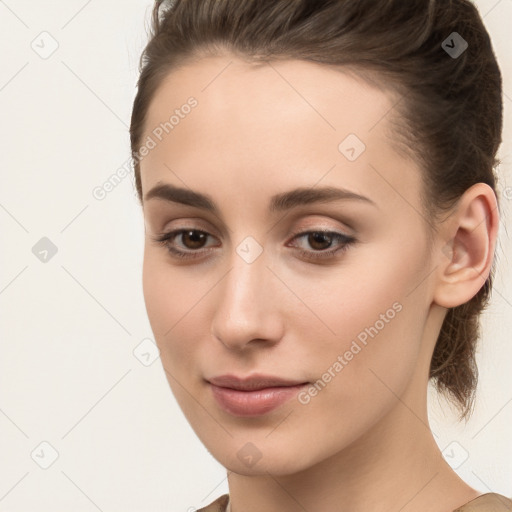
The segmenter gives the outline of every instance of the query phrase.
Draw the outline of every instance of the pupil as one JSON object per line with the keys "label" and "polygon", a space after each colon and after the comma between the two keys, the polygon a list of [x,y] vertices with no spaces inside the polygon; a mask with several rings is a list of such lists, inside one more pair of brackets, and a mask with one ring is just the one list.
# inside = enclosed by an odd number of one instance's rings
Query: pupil
{"label": "pupil", "polygon": [[[205,235],[206,234],[195,231],[187,231],[189,232],[184,232],[183,235],[184,236],[190,240],[192,240],[192,247],[190,248],[196,248],[200,247],[202,242],[204,242]],[[186,243],[185,245],[189,246],[190,245]]]}
{"label": "pupil", "polygon": [[[321,246],[323,241],[324,242],[324,246],[322,247],[315,247],[320,249],[324,249],[330,245],[329,239],[329,235],[320,233],[314,233],[310,235],[310,239],[313,239],[314,241],[315,242],[310,245],[314,248],[318,241],[319,242]],[[325,242],[327,242],[327,245],[325,246]]]}

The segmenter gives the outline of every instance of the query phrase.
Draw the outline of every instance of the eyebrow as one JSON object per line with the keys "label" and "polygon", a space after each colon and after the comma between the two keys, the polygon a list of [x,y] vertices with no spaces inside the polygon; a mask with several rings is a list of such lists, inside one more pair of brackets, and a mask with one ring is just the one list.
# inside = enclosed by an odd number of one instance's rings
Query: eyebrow
{"label": "eyebrow", "polygon": [[[355,200],[364,202],[377,206],[374,201],[366,197],[345,189],[328,186],[320,188],[308,188],[302,187],[272,196],[269,205],[269,212],[283,212],[296,207],[316,203],[323,203],[344,200]],[[166,183],[157,183],[144,197],[145,201],[155,198],[190,206],[210,212],[217,215],[220,215],[219,209],[211,196],[188,189],[179,187]]]}

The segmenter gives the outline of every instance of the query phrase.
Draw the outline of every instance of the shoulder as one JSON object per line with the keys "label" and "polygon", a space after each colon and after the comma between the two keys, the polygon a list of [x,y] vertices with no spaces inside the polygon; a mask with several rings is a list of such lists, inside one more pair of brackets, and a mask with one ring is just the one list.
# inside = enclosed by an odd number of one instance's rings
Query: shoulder
{"label": "shoulder", "polygon": [[197,510],[196,512],[227,512],[227,507],[229,500],[229,494],[224,494],[208,505],[207,506]]}
{"label": "shoulder", "polygon": [[[480,496],[453,511],[454,512],[512,512],[512,499],[496,493],[488,493]],[[207,506],[197,510],[197,512],[226,512],[229,501],[229,494],[224,494],[208,505]]]}
{"label": "shoulder", "polygon": [[453,511],[454,512],[512,512],[512,499],[497,493],[486,493],[474,499]]}

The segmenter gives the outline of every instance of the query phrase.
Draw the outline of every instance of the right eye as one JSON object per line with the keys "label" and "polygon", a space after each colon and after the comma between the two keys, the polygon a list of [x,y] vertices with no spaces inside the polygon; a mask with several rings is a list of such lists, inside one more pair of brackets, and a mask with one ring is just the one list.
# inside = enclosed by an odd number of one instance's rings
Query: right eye
{"label": "right eye", "polygon": [[[194,259],[202,256],[202,253],[212,251],[200,251],[209,237],[213,237],[208,233],[201,230],[190,228],[183,228],[164,233],[151,239],[156,242],[159,243],[166,247],[170,254],[181,259]],[[176,248],[175,241],[178,237],[180,238],[182,243],[186,250]]]}

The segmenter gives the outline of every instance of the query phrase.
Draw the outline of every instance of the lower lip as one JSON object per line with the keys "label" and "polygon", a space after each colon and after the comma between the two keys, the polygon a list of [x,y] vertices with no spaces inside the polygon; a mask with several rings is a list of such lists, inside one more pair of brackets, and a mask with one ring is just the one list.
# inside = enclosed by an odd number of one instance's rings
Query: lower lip
{"label": "lower lip", "polygon": [[263,389],[251,391],[242,391],[229,388],[225,388],[210,384],[215,399],[221,408],[225,411],[233,415],[246,417],[251,416],[259,416],[269,412],[275,409],[297,395],[300,390],[309,384],[304,384],[293,386],[271,387]]}

